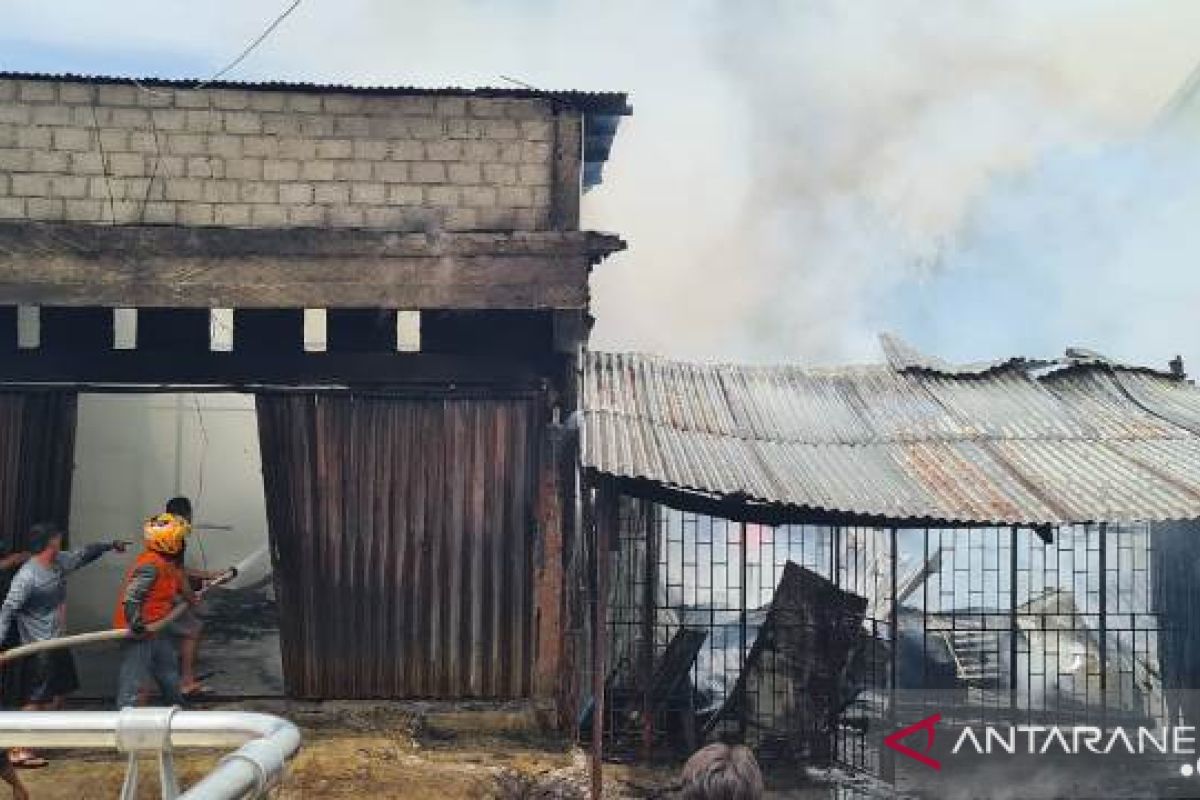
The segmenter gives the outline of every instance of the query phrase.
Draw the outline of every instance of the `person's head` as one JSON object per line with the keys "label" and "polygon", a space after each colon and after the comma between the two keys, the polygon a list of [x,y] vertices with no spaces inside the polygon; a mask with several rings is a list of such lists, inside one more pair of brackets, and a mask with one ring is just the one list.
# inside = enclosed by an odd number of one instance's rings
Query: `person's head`
{"label": "person's head", "polygon": [[174,558],[182,554],[187,536],[190,531],[190,524],[187,519],[179,515],[168,513],[162,513],[151,517],[144,523],[144,540],[146,548],[161,555]]}
{"label": "person's head", "polygon": [[172,514],[184,518],[190,523],[193,519],[193,511],[191,502],[189,498],[185,496],[176,496],[167,501],[164,510],[165,513]]}
{"label": "person's head", "polygon": [[711,744],[694,753],[683,768],[682,777],[683,787],[681,797],[685,800],[757,800],[763,796],[764,788],[762,775],[754,756],[747,747],[738,745]]}
{"label": "person's head", "polygon": [[29,552],[36,556],[47,552],[52,556],[61,550],[63,535],[61,528],[54,523],[46,522],[39,522],[31,527],[27,538]]}

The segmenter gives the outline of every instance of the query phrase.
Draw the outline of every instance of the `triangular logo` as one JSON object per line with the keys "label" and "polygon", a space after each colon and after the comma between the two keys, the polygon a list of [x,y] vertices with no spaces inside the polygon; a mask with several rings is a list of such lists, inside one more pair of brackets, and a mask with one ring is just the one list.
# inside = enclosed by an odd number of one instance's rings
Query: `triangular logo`
{"label": "triangular logo", "polygon": [[[935,738],[935,726],[941,719],[941,714],[937,713],[906,727],[895,731],[884,739],[884,745],[935,770],[941,770],[941,765],[939,761],[927,755],[932,749]],[[927,737],[922,753],[902,743],[902,740],[921,730],[925,731]]]}

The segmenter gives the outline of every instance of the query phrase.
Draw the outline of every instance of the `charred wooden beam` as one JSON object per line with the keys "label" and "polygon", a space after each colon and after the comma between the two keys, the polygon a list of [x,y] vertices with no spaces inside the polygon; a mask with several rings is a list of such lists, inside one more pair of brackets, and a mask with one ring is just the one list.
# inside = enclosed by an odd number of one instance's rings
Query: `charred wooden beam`
{"label": "charred wooden beam", "polygon": [[421,349],[426,352],[470,355],[509,354],[532,355],[547,355],[552,352],[553,338],[553,325],[551,315],[543,311],[497,310],[435,310],[423,313],[421,324]]}
{"label": "charred wooden beam", "polygon": [[564,560],[564,503],[563,469],[568,433],[559,425],[547,425],[542,439],[537,481],[537,534],[534,544],[535,643],[534,696],[551,698],[562,704],[560,681],[564,644],[563,620],[565,611]]}
{"label": "charred wooden beam", "polygon": [[326,331],[326,349],[331,352],[394,352],[397,348],[397,312],[384,309],[332,309],[327,312]]}
{"label": "charred wooden beam", "polygon": [[8,352],[15,351],[18,347],[18,309],[14,306],[0,306],[0,352]]}
{"label": "charred wooden beam", "polygon": [[40,312],[40,347],[47,351],[81,351],[94,352],[112,349],[114,342],[114,316],[112,308],[88,307],[41,307]]}
{"label": "charred wooden beam", "polygon": [[49,305],[276,308],[476,308],[521,309],[585,308],[588,302],[587,278],[590,267],[625,244],[615,236],[583,232],[401,234],[383,231],[310,229],[249,229],[119,226],[16,222],[0,224],[0,303]]}
{"label": "charred wooden beam", "polygon": [[146,351],[158,350],[188,353],[207,352],[210,348],[211,315],[208,309],[182,309],[142,308],[137,310],[137,348]]}
{"label": "charred wooden beam", "polygon": [[[684,511],[742,522],[773,526],[792,525],[854,526],[868,528],[927,529],[933,530],[963,528],[966,522],[928,518],[894,518],[875,515],[853,514],[799,506],[762,503],[740,495],[709,495],[665,485],[648,479],[611,476],[591,468],[584,468],[584,475],[596,484],[610,483],[620,494],[646,499]],[[1030,527],[1036,534],[1048,543],[1052,542],[1054,529],[1049,525]],[[974,524],[979,527],[993,526],[993,522],[981,520]]]}
{"label": "charred wooden beam", "polygon": [[168,226],[100,226],[84,224],[0,221],[0,254],[36,254],[60,251],[95,257],[108,254],[227,258],[247,256],[302,257],[361,257],[392,258],[430,256],[441,257],[520,256],[541,257],[588,255],[594,263],[626,246],[616,235],[588,231],[399,233],[385,230],[322,228],[235,228]]}
{"label": "charred wooden beam", "polygon": [[541,387],[555,366],[532,360],[454,356],[419,353],[320,353],[291,352],[206,352],[190,354],[185,358],[168,351],[52,351],[38,350],[0,353],[0,385],[55,384],[78,385],[269,386],[312,386],[343,385],[360,387],[419,386],[463,387],[497,385],[534,388]]}
{"label": "charred wooden beam", "polygon": [[256,353],[265,355],[282,352],[297,352],[303,349],[304,333],[304,313],[302,308],[286,308],[282,309],[234,309],[233,348],[235,352]]}

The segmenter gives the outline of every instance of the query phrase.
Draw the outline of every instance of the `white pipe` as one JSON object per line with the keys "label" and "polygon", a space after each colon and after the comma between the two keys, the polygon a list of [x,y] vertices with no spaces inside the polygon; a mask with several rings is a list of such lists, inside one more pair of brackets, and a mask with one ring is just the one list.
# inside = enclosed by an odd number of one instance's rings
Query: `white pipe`
{"label": "white pipe", "polygon": [[[25,745],[42,749],[97,748],[115,748],[117,724],[120,712],[112,711],[0,711],[0,747],[15,747]],[[275,716],[246,712],[220,711],[178,711],[171,719],[171,741],[173,746],[187,748],[217,748],[238,746],[266,734],[278,723],[292,724]]]}
{"label": "white pipe", "polygon": [[263,718],[264,727],[260,729],[260,735],[220,761],[216,769],[182,795],[179,800],[230,800],[251,794],[258,797],[278,781],[288,760],[299,750],[301,739],[299,731],[292,723],[282,719],[265,715],[252,715]]}
{"label": "white pipe", "polygon": [[[224,758],[215,770],[182,795],[180,800],[227,800],[265,791],[281,776],[285,763],[300,749],[301,734],[292,722],[271,715],[228,711],[178,711],[169,717],[171,748],[221,748],[241,745],[239,749]],[[116,748],[120,712],[92,711],[32,712],[0,711],[0,747],[32,747],[40,749]]]}

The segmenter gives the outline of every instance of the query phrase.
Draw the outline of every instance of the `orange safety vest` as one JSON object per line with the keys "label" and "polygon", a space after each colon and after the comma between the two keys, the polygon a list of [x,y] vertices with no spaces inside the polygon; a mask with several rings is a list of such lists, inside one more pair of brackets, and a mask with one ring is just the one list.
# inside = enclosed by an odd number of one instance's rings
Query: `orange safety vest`
{"label": "orange safety vest", "polygon": [[142,620],[147,625],[165,618],[172,611],[176,600],[183,592],[183,572],[176,563],[160,554],[146,549],[138,557],[126,573],[118,599],[113,621],[114,628],[128,628],[124,605],[126,591],[134,572],[143,565],[150,564],[156,567],[157,572],[155,580],[143,603]]}

